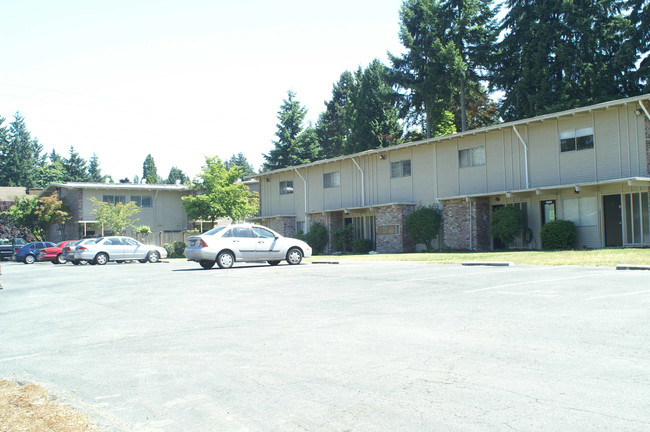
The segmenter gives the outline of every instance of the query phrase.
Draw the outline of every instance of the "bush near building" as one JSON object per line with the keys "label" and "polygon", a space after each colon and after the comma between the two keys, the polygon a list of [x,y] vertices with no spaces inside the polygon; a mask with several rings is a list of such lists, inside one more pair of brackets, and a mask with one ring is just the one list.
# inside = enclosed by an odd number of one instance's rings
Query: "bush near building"
{"label": "bush near building", "polygon": [[432,243],[439,235],[442,225],[443,214],[442,209],[436,204],[428,206],[418,205],[417,209],[405,217],[405,226],[415,244],[424,244],[427,250],[432,250]]}
{"label": "bush near building", "polygon": [[521,234],[526,216],[526,211],[510,206],[506,206],[496,210],[491,214],[490,229],[490,234],[493,238],[498,239],[507,247],[514,241],[517,236]]}
{"label": "bush near building", "polygon": [[559,250],[574,249],[577,239],[577,232],[575,224],[571,221],[567,220],[557,220],[543,224],[540,235],[543,249],[552,250]]}

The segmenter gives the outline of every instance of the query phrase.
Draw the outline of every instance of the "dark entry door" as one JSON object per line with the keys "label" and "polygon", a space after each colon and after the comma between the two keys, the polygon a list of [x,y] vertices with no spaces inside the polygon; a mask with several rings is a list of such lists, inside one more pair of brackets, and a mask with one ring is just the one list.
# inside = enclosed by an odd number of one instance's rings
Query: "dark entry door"
{"label": "dark entry door", "polygon": [[[493,250],[496,250],[505,249],[505,245],[500,239],[492,237],[493,243]],[[504,205],[493,205],[492,208],[492,212],[504,207]]]}
{"label": "dark entry door", "polygon": [[622,232],[621,195],[607,195],[603,197],[604,216],[605,234],[605,247],[619,247],[623,245]]}

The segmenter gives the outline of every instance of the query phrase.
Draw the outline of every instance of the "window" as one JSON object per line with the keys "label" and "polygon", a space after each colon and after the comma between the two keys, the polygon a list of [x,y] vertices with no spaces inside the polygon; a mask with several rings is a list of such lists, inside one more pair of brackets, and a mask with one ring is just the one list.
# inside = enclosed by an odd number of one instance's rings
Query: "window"
{"label": "window", "polygon": [[224,235],[224,237],[246,238],[252,238],[254,237],[251,231],[248,227],[236,227],[231,229],[229,233],[231,235]]}
{"label": "window", "polygon": [[459,150],[459,164],[460,168],[471,167],[485,165],[485,148],[481,146],[482,147],[477,147]]}
{"label": "window", "polygon": [[252,230],[255,236],[255,237],[262,238],[275,238],[275,234],[268,230],[263,228],[257,227],[252,227]]}
{"label": "window", "polygon": [[565,199],[562,201],[563,207],[563,213],[564,219],[573,221],[576,226],[593,226],[597,225],[597,208],[596,197],[583,197],[579,198]]}
{"label": "window", "polygon": [[145,208],[150,208],[153,206],[152,203],[152,196],[140,196],[132,195],[131,197],[131,201],[135,202],[137,206]]}
{"label": "window", "polygon": [[336,172],[325,173],[323,176],[323,180],[324,188],[329,188],[340,187],[340,174],[338,171]]}
{"label": "window", "polygon": [[103,195],[103,202],[114,204],[120,203],[125,204],[126,201],[125,196],[115,195]]}
{"label": "window", "polygon": [[387,225],[383,226],[377,226],[377,235],[398,235],[399,233],[399,225]]}
{"label": "window", "polygon": [[593,149],[594,145],[593,128],[583,128],[581,129],[572,130],[560,132],[559,138],[560,140],[560,151],[565,152],[588,149]]}
{"label": "window", "polygon": [[300,232],[304,233],[305,231],[305,221],[296,221],[296,232]]}
{"label": "window", "polygon": [[391,178],[407,177],[411,175],[411,160],[403,160],[396,162],[392,162],[390,166],[391,171],[390,174]]}
{"label": "window", "polygon": [[279,185],[280,191],[280,195],[293,194],[293,181],[281,181]]}
{"label": "window", "polygon": [[650,240],[650,226],[649,203],[649,192],[636,193],[625,194],[625,212],[626,242],[629,244],[647,244]]}

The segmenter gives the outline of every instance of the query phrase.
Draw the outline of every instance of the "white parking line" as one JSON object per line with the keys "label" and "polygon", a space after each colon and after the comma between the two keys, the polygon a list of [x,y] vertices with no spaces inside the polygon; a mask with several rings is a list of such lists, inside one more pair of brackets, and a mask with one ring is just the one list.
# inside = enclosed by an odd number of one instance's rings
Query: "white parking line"
{"label": "white parking line", "polygon": [[602,272],[596,272],[577,276],[560,278],[540,280],[527,281],[523,281],[514,283],[506,284],[483,288],[473,290],[463,291],[466,293],[472,293],[491,290],[515,286],[535,284],[553,282],[584,278],[593,276],[602,275]]}
{"label": "white parking line", "polygon": [[647,290],[643,291],[639,291],[626,293],[618,294],[613,294],[594,297],[589,298],[586,300],[594,300],[606,298],[618,297],[622,297],[636,295],[641,294],[650,293],[650,290]]}

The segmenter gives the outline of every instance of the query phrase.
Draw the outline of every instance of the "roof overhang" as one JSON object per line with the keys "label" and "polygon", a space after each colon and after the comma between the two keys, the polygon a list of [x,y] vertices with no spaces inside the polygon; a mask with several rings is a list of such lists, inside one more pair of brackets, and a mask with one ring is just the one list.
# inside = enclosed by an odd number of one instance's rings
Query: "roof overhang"
{"label": "roof overhang", "polygon": [[470,200],[474,198],[481,198],[497,196],[515,197],[519,196],[536,195],[542,195],[547,192],[552,192],[558,190],[572,189],[577,192],[584,188],[587,188],[600,186],[618,184],[624,184],[631,187],[650,187],[650,177],[631,177],[627,178],[608,180],[597,182],[584,182],[532,188],[525,189],[473,194],[461,195],[448,197],[438,198],[439,201],[447,201],[463,199]]}

